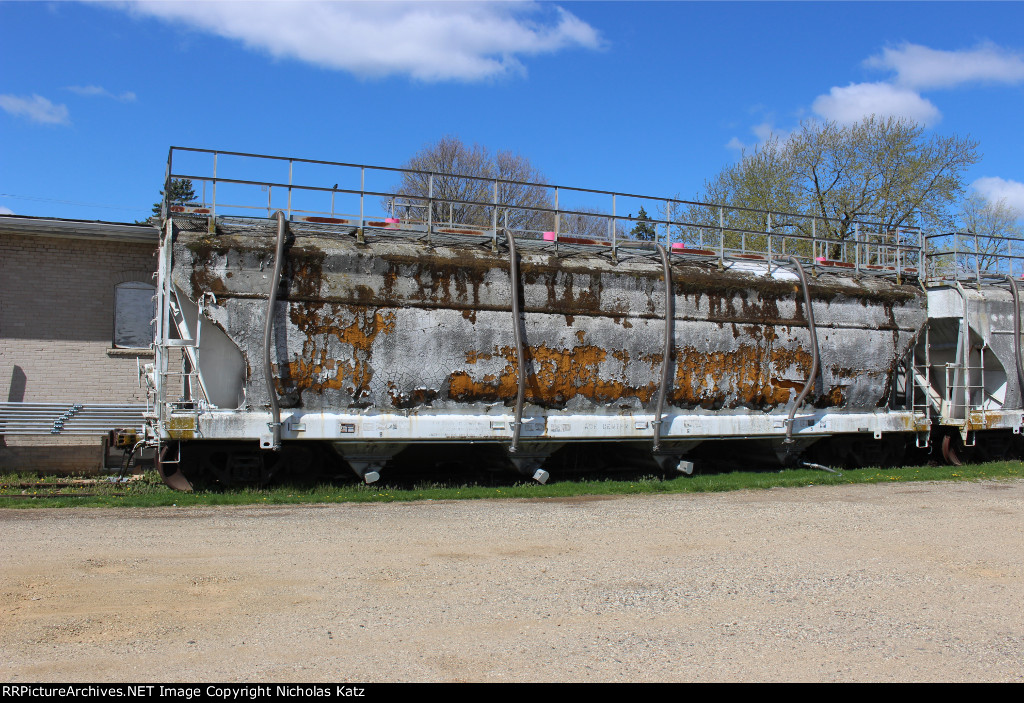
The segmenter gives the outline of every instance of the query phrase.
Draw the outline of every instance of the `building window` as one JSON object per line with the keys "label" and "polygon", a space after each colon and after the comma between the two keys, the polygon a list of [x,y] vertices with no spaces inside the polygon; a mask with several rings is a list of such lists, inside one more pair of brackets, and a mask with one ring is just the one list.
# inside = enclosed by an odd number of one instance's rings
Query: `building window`
{"label": "building window", "polygon": [[155,329],[155,286],[140,282],[125,282],[115,286],[115,296],[114,347],[121,348],[149,348],[154,339]]}

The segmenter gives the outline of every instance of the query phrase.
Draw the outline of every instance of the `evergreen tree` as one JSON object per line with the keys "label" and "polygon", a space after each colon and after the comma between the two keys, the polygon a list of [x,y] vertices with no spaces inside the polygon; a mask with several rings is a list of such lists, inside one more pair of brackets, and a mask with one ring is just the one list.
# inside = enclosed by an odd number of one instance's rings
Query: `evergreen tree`
{"label": "evergreen tree", "polygon": [[633,238],[639,241],[654,241],[656,237],[656,232],[655,225],[650,223],[648,215],[641,205],[638,215],[639,220],[633,228],[630,233]]}
{"label": "evergreen tree", "polygon": [[[170,204],[181,205],[196,201],[196,196],[191,179],[173,179],[167,192]],[[160,191],[161,200],[153,204],[152,210],[153,214],[149,219],[141,221],[136,221],[136,224],[149,224],[158,223],[164,198],[165,198],[165,190]]]}

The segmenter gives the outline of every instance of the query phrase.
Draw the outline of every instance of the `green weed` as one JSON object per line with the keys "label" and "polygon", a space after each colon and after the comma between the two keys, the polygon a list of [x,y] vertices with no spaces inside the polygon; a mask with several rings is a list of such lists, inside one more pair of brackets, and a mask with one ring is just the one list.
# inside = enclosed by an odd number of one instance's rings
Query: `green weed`
{"label": "green weed", "polygon": [[809,469],[789,469],[777,472],[737,472],[675,477],[642,476],[629,480],[603,480],[599,478],[559,481],[556,476],[546,485],[514,480],[499,485],[427,483],[401,488],[381,484],[367,485],[353,482],[310,485],[280,485],[263,488],[246,488],[179,493],[166,487],[155,472],[148,472],[129,482],[112,482],[106,477],[39,476],[28,472],[0,475],[0,508],[63,507],[125,507],[310,504],[317,503],[379,503],[428,500],[535,499],[586,496],[715,492],[823,485],[930,481],[1000,480],[1024,478],[1024,463],[1003,461],[967,466],[924,466],[883,469],[873,468],[850,470],[835,474]]}

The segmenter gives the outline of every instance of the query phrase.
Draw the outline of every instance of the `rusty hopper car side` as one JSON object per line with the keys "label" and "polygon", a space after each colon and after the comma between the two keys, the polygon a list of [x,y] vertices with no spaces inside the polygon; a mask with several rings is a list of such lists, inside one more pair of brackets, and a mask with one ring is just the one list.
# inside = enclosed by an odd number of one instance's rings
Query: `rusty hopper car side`
{"label": "rusty hopper car side", "polygon": [[[911,376],[914,352],[928,323],[926,292],[919,282],[918,238],[891,236],[891,243],[844,247],[797,231],[744,232],[744,248],[737,251],[724,228],[715,228],[716,244],[681,243],[681,223],[667,216],[658,242],[627,241],[611,221],[608,239],[588,239],[558,229],[559,210],[553,209],[554,234],[502,228],[498,206],[481,226],[434,221],[435,203],[421,197],[419,216],[371,218],[363,211],[369,196],[389,196],[358,188],[360,215],[265,211],[264,217],[233,213],[223,204],[168,205],[160,254],[157,356],[149,377],[153,401],[152,441],[162,445],[162,470],[172,484],[187,488],[189,474],[206,469],[221,479],[265,478],[300,441],[328,443],[367,481],[376,480],[389,459],[406,447],[427,441],[500,443],[518,470],[543,482],[545,457],[571,441],[643,442],[663,465],[692,471],[686,454],[703,441],[762,438],[791,461],[822,437],[860,434],[869,444],[893,433],[927,435],[928,413],[915,406]],[[251,183],[214,175],[210,183]],[[761,251],[745,244],[760,235]],[[202,447],[217,447],[217,460]]]}

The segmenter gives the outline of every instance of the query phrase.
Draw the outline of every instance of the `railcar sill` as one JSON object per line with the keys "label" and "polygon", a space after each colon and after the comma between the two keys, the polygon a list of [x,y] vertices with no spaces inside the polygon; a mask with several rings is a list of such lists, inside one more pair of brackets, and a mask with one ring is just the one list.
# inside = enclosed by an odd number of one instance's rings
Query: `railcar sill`
{"label": "railcar sill", "polygon": [[106,355],[113,358],[154,358],[154,353],[152,349],[142,348],[107,348]]}

